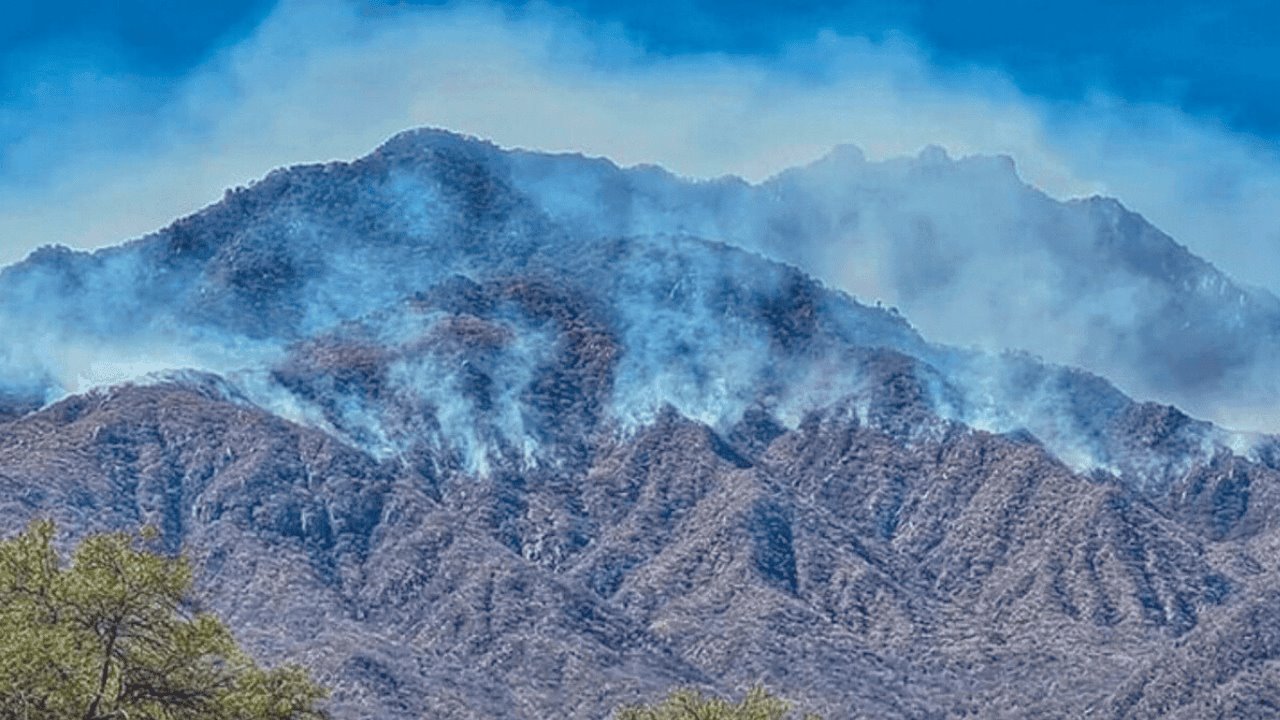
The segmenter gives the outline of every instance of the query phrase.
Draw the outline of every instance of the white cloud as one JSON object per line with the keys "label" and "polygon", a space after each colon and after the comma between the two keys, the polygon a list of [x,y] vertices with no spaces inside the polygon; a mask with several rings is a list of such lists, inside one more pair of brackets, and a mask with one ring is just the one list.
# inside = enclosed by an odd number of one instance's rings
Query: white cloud
{"label": "white cloud", "polygon": [[999,73],[979,67],[941,71],[906,37],[880,42],[823,34],[770,60],[712,55],[673,58],[650,55],[619,32],[546,7],[515,13],[474,5],[363,13],[353,5],[335,1],[284,2],[248,39],[222,52],[170,89],[114,72],[110,63],[49,77],[50,63],[37,64],[62,101],[43,118],[35,102],[11,111],[28,130],[5,153],[9,163],[0,170],[0,262],[12,262],[40,243],[100,246],[145,233],[219,198],[223,188],[252,180],[279,165],[359,156],[398,130],[421,125],[440,126],[492,139],[502,145],[606,155],[624,164],[654,162],[689,176],[739,175],[758,180],[784,167],[811,160],[838,143],[857,143],[871,159],[910,153],[934,142],[956,154],[1005,153],[1016,157],[1023,177],[1059,197],[1100,192],[1116,195],[1178,238],[1244,280],[1280,289],[1269,271],[1280,257],[1273,199],[1280,195],[1280,163],[1262,144],[1160,107],[1137,107],[1103,97],[1067,109],[1027,98]]}

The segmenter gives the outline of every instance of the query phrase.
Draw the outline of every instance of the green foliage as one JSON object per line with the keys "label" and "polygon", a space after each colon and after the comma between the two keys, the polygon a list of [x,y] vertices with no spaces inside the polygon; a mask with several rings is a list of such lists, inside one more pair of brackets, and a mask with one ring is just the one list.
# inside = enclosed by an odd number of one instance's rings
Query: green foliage
{"label": "green foliage", "polygon": [[190,612],[191,569],[186,562],[141,550],[154,533],[93,535],[82,542],[67,563],[54,546],[55,528],[51,521],[36,522],[23,534],[0,543],[0,720],[311,720],[326,717],[315,705],[325,694],[298,667],[262,670],[238,648],[226,627],[210,614]]}
{"label": "green foliage", "polygon": [[[743,699],[737,704],[723,699],[705,696],[693,689],[676,690],[658,705],[621,708],[615,715],[615,720],[785,720],[791,708],[789,704],[758,686],[749,691]],[[815,715],[808,715],[805,720],[821,720]]]}

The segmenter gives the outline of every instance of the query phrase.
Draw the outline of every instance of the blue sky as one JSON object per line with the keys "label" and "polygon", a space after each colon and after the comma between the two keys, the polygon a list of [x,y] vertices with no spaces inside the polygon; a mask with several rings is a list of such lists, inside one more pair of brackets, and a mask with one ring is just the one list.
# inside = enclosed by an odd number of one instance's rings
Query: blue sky
{"label": "blue sky", "polygon": [[1192,112],[1209,114],[1241,129],[1273,136],[1280,131],[1280,95],[1263,90],[1280,82],[1280,10],[1274,3],[1253,1],[1208,3],[1173,0],[1166,2],[1029,2],[1022,0],[825,2],[810,0],[794,2],[696,2],[692,0],[643,3],[623,3],[586,0],[570,4],[588,15],[621,22],[648,46],[667,53],[719,51],[766,54],[824,28],[848,34],[877,36],[897,32],[917,39],[942,66],[983,63],[1007,71],[1024,91],[1057,99],[1076,100],[1100,88],[1128,98],[1172,103]]}
{"label": "blue sky", "polygon": [[[640,3],[597,0],[555,2],[590,19],[619,24],[649,50],[668,55],[715,52],[765,56],[821,30],[876,37],[898,32],[917,40],[942,66],[978,63],[1003,69],[1028,93],[1072,102],[1100,88],[1127,98],[1174,104],[1189,112],[1211,116],[1241,130],[1273,138],[1280,134],[1280,93],[1266,91],[1280,84],[1280,7],[1261,0],[1043,3],[1014,0],[935,1],[919,0],[832,2],[797,0],[791,2],[668,0]],[[122,71],[162,79],[180,76],[230,42],[246,35],[272,11],[270,0],[224,0],[214,3],[176,3],[159,0],[121,0],[111,3],[81,2],[21,2],[0,4],[0,57],[6,66],[29,59],[32,53],[52,50],[69,56],[112,57]],[[368,8],[444,4],[437,2],[374,2],[364,3]],[[506,2],[507,7],[522,8],[528,3]]]}
{"label": "blue sky", "polygon": [[415,124],[441,125],[514,145],[605,154],[626,162],[659,162],[690,175],[737,173],[756,178],[816,156],[838,141],[858,144],[874,158],[911,152],[936,141],[956,153],[1001,152],[1014,156],[1024,177],[1061,197],[1099,192],[1116,195],[1206,256],[1250,282],[1272,285],[1269,269],[1280,263],[1280,226],[1272,209],[1280,192],[1280,93],[1280,15],[1264,2],[1027,3],[1010,0],[786,3],[661,0],[640,3],[579,0],[555,3],[398,3],[346,0],[225,0],[214,4],[123,0],[117,2],[3,3],[0,15],[0,262],[10,262],[44,241],[91,247],[140,234],[216,199],[222,187],[245,182],[280,164],[360,155],[393,131]]}

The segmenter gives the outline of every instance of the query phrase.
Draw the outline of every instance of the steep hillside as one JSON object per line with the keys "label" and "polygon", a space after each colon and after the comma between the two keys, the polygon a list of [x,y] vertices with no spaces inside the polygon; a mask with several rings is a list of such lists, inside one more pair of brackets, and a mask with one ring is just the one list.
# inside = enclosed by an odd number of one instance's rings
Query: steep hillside
{"label": "steep hillside", "polygon": [[[802,272],[718,240],[738,240],[725,228],[679,226],[680,207],[654,213],[677,225],[642,233],[626,214],[663,192],[746,198],[799,181],[787,175],[757,189],[734,182],[691,187],[656,170],[620,171],[602,162],[506,153],[481,142],[437,132],[413,132],[354,162],[284,169],[151,236],[91,255],[50,248],[1,273],[0,530],[11,533],[33,516],[51,514],[74,533],[149,523],[198,561],[203,595],[259,653],[306,662],[333,688],[340,718],[604,718],[609,708],[688,682],[724,692],[760,680],[835,717],[1148,717],[1231,706],[1237,717],[1266,716],[1275,645],[1257,632],[1280,585],[1274,550],[1280,540],[1276,440],[1230,433],[1165,405],[1133,401],[1101,377],[1022,354],[991,354],[928,342],[895,311],[863,305]],[[596,196],[602,178],[637,183],[633,194]],[[795,230],[796,253],[820,236]],[[622,218],[615,227],[590,226],[593,216]],[[584,182],[566,166],[594,169]]]}

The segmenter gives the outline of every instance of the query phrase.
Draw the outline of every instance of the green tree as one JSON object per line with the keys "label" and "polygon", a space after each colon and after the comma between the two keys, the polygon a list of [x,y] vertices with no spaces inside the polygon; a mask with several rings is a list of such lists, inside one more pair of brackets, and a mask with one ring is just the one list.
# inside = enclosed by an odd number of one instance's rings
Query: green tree
{"label": "green tree", "polygon": [[227,628],[215,616],[191,610],[192,573],[187,561],[146,551],[154,532],[100,534],[85,539],[67,560],[55,549],[55,525],[41,520],[16,537],[0,542],[0,720],[312,720],[326,717],[316,706],[325,694],[299,667],[263,670],[239,649]]}
{"label": "green tree", "polygon": [[[707,697],[695,689],[681,689],[673,692],[658,705],[625,707],[615,714],[615,720],[784,720],[791,709],[790,704],[772,695],[761,687],[757,686],[749,691],[743,699],[737,703],[714,697]],[[805,720],[821,720],[815,715],[807,715]]]}

